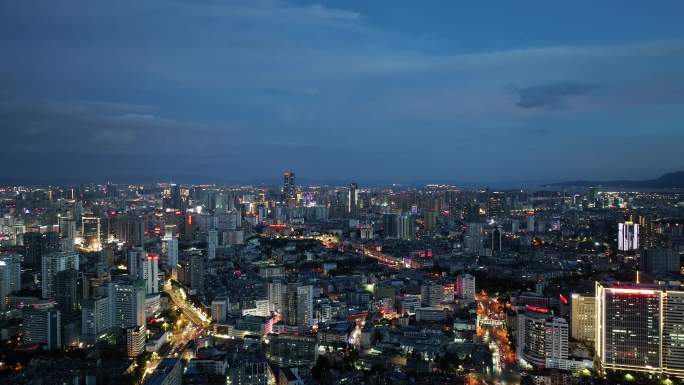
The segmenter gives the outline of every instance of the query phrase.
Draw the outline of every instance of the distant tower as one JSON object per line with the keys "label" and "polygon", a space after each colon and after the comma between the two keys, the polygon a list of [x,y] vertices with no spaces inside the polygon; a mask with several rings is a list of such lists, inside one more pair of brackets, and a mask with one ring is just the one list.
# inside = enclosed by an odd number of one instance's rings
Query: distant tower
{"label": "distant tower", "polygon": [[207,257],[210,261],[211,260],[216,258],[216,250],[218,246],[218,233],[216,229],[213,229],[208,231],[207,240]]}
{"label": "distant tower", "polygon": [[351,183],[349,188],[348,197],[348,201],[347,210],[350,218],[357,218],[358,214],[358,185],[355,183]]}
{"label": "distant tower", "polygon": [[618,249],[621,251],[626,251],[635,250],[639,248],[639,225],[634,223],[630,221],[626,221],[626,222],[618,224]]}
{"label": "distant tower", "polygon": [[284,201],[287,202],[288,206],[294,207],[296,203],[296,191],[295,176],[294,172],[290,171],[283,172],[283,193]]}

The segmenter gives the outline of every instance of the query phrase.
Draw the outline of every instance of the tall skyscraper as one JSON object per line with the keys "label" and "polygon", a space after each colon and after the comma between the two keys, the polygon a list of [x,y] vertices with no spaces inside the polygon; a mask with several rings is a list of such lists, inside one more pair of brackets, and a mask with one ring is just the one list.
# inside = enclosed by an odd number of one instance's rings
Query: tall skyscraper
{"label": "tall skyscraper", "polygon": [[0,257],[0,310],[4,310],[5,308],[7,296],[20,290],[21,288],[21,255],[17,254],[2,254]]}
{"label": "tall skyscraper", "polygon": [[294,207],[296,204],[296,192],[295,173],[291,171],[287,171],[283,173],[283,201],[286,202],[289,207]]}
{"label": "tall skyscraper", "polygon": [[623,251],[628,251],[635,250],[639,248],[639,225],[634,223],[630,221],[627,221],[623,223],[618,223],[618,250]]}
{"label": "tall skyscraper", "polygon": [[350,183],[348,194],[347,211],[350,218],[358,218],[358,185],[355,183]]}
{"label": "tall skyscraper", "polygon": [[55,298],[55,278],[57,273],[69,269],[79,270],[79,256],[78,252],[58,252],[45,255],[42,260],[42,271],[41,280],[42,298]]}
{"label": "tall skyscraper", "polygon": [[684,377],[684,341],[682,337],[684,330],[684,291],[674,290],[661,286],[638,284],[607,284],[596,282],[596,315],[595,354],[600,370],[627,371],[639,371]]}

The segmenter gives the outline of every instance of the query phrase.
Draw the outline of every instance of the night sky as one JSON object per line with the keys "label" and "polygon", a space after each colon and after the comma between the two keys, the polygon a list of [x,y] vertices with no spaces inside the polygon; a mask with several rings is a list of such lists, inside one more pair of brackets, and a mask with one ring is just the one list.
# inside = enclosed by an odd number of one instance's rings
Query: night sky
{"label": "night sky", "polygon": [[296,1],[24,1],[0,1],[0,163],[0,178],[42,181],[173,180],[230,182],[277,181],[282,170],[293,169],[302,180],[371,183],[429,181],[473,182],[554,181],[581,179],[648,179],[684,167],[684,1],[539,1],[473,2],[469,5],[454,1],[334,1],[315,3]]}

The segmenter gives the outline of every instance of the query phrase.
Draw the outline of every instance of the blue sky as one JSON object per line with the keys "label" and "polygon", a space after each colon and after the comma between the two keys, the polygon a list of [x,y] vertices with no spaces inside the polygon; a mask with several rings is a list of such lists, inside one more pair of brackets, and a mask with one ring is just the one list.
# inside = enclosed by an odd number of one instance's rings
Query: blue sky
{"label": "blue sky", "polygon": [[684,169],[684,23],[683,2],[586,1],[567,3],[547,1],[461,3],[452,1],[210,1],[60,1],[0,2],[0,122],[4,143],[0,154],[5,178],[102,180],[136,178],[242,181],[276,180],[283,169],[294,169],[300,178],[312,181],[410,182],[414,181],[493,182],[644,178]]}

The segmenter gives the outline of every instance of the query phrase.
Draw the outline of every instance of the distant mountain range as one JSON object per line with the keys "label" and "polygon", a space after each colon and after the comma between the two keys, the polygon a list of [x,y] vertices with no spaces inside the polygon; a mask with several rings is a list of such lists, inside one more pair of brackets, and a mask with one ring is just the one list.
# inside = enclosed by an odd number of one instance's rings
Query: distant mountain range
{"label": "distant mountain range", "polygon": [[597,181],[578,180],[572,181],[561,182],[549,184],[546,186],[567,187],[618,187],[641,188],[684,188],[684,171],[679,171],[665,174],[656,179],[638,181],[632,180]]}

